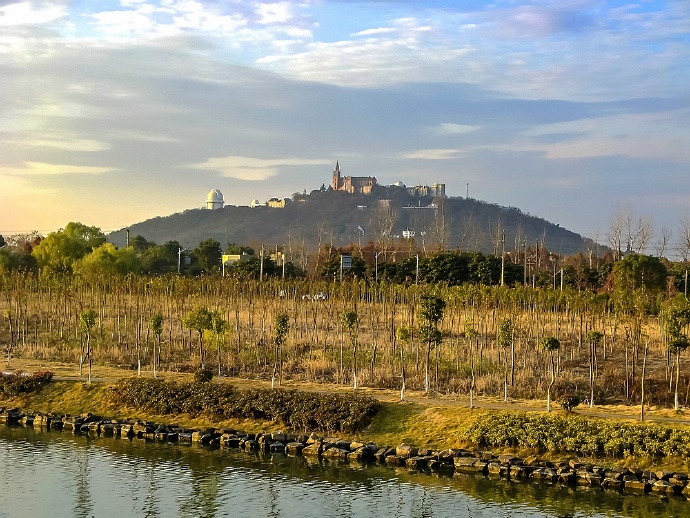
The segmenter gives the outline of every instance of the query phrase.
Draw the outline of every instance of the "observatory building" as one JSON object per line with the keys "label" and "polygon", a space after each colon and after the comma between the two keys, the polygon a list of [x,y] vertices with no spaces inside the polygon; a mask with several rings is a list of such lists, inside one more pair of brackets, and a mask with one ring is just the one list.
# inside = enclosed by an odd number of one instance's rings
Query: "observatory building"
{"label": "observatory building", "polygon": [[215,209],[221,209],[224,205],[224,201],[222,192],[218,189],[212,189],[208,194],[206,204],[206,209],[214,210]]}

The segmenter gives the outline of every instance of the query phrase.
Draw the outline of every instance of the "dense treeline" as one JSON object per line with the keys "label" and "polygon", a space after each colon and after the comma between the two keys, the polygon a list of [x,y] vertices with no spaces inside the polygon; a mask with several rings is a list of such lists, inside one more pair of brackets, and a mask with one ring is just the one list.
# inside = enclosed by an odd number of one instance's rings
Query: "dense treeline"
{"label": "dense treeline", "polygon": [[224,252],[252,258],[220,270],[220,244],[211,240],[200,243],[185,266],[181,247],[174,242],[159,246],[137,236],[129,247],[116,249],[97,228],[72,222],[66,228],[49,236],[0,249],[0,340],[9,364],[15,356],[74,362],[79,368],[110,364],[151,372],[155,378],[157,370],[193,370],[212,367],[218,374],[265,378],[279,384],[286,377],[343,384],[388,387],[415,388],[459,394],[538,398],[571,402],[586,398],[592,404],[614,399],[629,402],[680,406],[690,399],[690,378],[684,369],[690,319],[686,296],[687,265],[640,254],[628,254],[618,260],[580,256],[563,258],[539,248],[501,257],[473,252],[441,251],[424,255],[409,242],[404,250],[377,251],[371,246],[351,247],[352,268],[341,272],[341,251],[326,246],[313,261],[322,275],[305,277],[296,267],[278,266],[280,254],[262,254],[244,246],[230,243]]}
{"label": "dense treeline", "polygon": [[[688,262],[672,263],[659,257],[630,253],[617,262],[610,252],[601,257],[578,255],[566,257],[550,252],[543,246],[528,247],[487,255],[480,252],[421,248],[411,239],[398,242],[381,249],[371,242],[338,248],[326,244],[311,256],[291,257],[288,249],[277,247],[255,250],[247,246],[229,242],[223,251],[219,242],[212,239],[202,240],[194,250],[186,250],[175,240],[158,245],[141,236],[134,236],[126,247],[118,248],[106,241],[106,237],[99,228],[71,222],[66,227],[43,238],[37,235],[15,237],[9,247],[0,235],[0,274],[16,271],[74,275],[93,278],[106,275],[136,275],[159,276],[175,273],[188,277],[203,275],[221,275],[244,279],[280,278],[285,279],[303,278],[333,280],[344,278],[365,279],[403,284],[440,283],[452,286],[468,283],[491,285],[530,285],[535,288],[571,288],[579,290],[610,291],[624,283],[634,288],[687,292]],[[341,268],[341,258],[344,254],[351,257],[351,267]]]}

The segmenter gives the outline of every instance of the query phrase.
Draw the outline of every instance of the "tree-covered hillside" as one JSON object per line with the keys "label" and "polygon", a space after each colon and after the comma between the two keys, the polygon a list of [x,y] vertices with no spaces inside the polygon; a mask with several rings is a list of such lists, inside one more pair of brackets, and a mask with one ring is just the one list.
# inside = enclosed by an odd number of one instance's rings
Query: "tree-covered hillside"
{"label": "tree-covered hillside", "polygon": [[[197,209],[145,221],[129,227],[130,236],[140,235],[156,243],[175,241],[191,248],[204,239],[213,238],[222,244],[231,243],[303,246],[312,249],[316,246],[330,244],[337,246],[353,243],[364,245],[371,240],[378,249],[387,249],[412,235],[418,248],[431,250],[444,249],[479,250],[486,253],[500,252],[503,238],[506,251],[537,243],[559,254],[585,253],[594,248],[595,244],[579,235],[513,207],[504,207],[471,199],[459,198],[436,199],[409,196],[403,188],[378,187],[372,195],[354,195],[339,191],[319,190],[307,195],[296,194],[285,208],[227,206],[217,210]],[[119,246],[126,242],[126,228],[109,234],[109,240]]]}

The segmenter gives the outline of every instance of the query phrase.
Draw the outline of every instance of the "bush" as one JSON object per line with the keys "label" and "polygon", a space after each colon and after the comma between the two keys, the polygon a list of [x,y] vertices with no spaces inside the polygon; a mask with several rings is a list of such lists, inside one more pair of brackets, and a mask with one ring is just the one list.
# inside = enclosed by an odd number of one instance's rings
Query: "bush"
{"label": "bush", "polygon": [[37,392],[47,383],[52,379],[54,373],[49,371],[37,371],[32,374],[28,374],[21,371],[8,374],[0,373],[0,393],[9,396],[15,396],[21,393]]}
{"label": "bush", "polygon": [[556,452],[566,452],[589,455],[603,455],[618,456],[635,455],[668,456],[677,455],[686,456],[690,451],[690,435],[685,428],[673,428],[652,424],[618,422],[587,418],[572,415],[568,416],[533,414],[517,412],[498,412],[483,415],[467,433],[465,438],[481,446],[530,448]]}
{"label": "bush", "polygon": [[214,375],[214,371],[209,368],[202,368],[204,369],[199,369],[194,372],[194,381],[199,383],[203,383],[210,382]]}
{"label": "bush", "polygon": [[581,396],[575,395],[562,395],[557,399],[557,403],[568,413],[572,412],[575,408],[581,404],[582,400]]}
{"label": "bush", "polygon": [[370,397],[358,394],[326,394],[283,390],[259,389],[239,390],[228,384],[213,384],[196,381],[189,383],[167,382],[155,379],[132,378],[118,381],[113,390],[115,404],[137,408],[160,415],[180,414],[203,415],[214,418],[246,418],[271,420],[297,430],[331,432],[356,432],[367,426],[380,407],[380,402]]}

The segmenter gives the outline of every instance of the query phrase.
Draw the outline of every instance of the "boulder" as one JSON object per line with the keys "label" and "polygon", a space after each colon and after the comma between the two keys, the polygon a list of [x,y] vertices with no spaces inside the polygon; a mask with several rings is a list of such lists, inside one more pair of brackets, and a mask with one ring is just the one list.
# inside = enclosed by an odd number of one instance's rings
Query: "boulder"
{"label": "boulder", "polygon": [[415,456],[405,459],[405,463],[408,468],[413,469],[419,470],[424,469],[427,465],[429,460],[429,456]]}
{"label": "boulder", "polygon": [[269,447],[269,449],[270,453],[279,454],[284,454],[285,452],[285,446],[282,442],[278,441],[274,441],[276,442],[271,443]]}
{"label": "boulder", "polygon": [[396,447],[396,456],[406,459],[417,455],[418,449],[409,445],[403,444]]}
{"label": "boulder", "polygon": [[629,480],[624,482],[624,487],[626,491],[642,493],[650,490],[650,484],[646,482],[637,480]]}
{"label": "boulder", "polygon": [[374,454],[372,450],[365,446],[362,446],[348,454],[347,459],[353,461],[357,461],[366,462],[374,460]]}
{"label": "boulder", "polygon": [[666,480],[661,479],[654,482],[651,487],[651,491],[658,493],[667,494],[672,494],[676,492],[676,486]]}
{"label": "boulder", "polygon": [[298,455],[302,452],[305,447],[304,443],[298,442],[289,442],[285,447],[285,452],[289,455]]}
{"label": "boulder", "polygon": [[386,465],[395,466],[400,466],[405,464],[406,459],[399,457],[396,455],[390,455],[386,457],[385,456],[385,461]]}
{"label": "boulder", "polygon": [[332,446],[322,452],[322,457],[326,458],[335,459],[346,459],[348,454],[350,453],[349,450],[342,449],[335,446]]}
{"label": "boulder", "polygon": [[323,451],[322,442],[314,442],[302,448],[302,455],[307,456],[317,456],[321,455]]}

